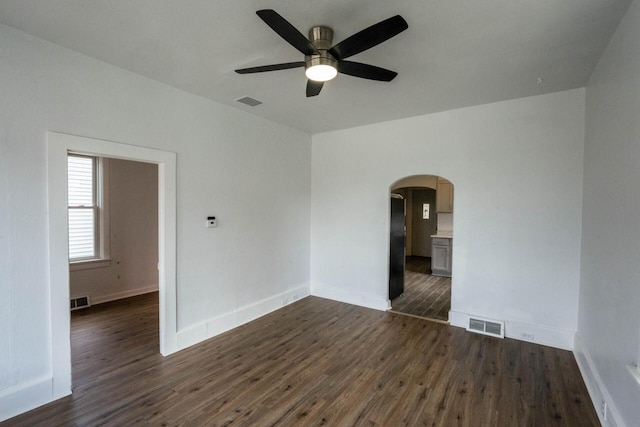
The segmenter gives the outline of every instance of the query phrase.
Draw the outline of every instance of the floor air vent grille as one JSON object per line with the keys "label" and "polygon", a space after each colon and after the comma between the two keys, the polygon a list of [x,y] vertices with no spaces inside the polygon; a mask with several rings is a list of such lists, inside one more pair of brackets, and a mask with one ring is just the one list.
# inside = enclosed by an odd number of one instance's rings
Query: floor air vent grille
{"label": "floor air vent grille", "polygon": [[473,318],[469,317],[469,323],[467,329],[469,331],[491,336],[495,337],[504,338],[504,322],[490,320],[478,318]]}
{"label": "floor air vent grille", "polygon": [[83,297],[72,298],[71,301],[70,305],[71,311],[78,310],[78,309],[90,307],[90,303],[89,296],[81,296]]}

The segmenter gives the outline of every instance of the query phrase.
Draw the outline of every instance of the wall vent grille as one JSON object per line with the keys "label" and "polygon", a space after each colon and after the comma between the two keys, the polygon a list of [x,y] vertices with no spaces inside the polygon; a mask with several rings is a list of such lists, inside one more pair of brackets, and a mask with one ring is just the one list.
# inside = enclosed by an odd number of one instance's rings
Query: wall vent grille
{"label": "wall vent grille", "polygon": [[482,334],[500,338],[504,338],[504,322],[474,317],[470,317],[468,326],[466,331],[469,331]]}
{"label": "wall vent grille", "polygon": [[89,296],[80,296],[82,297],[72,298],[71,300],[70,307],[71,311],[89,307],[91,306]]}

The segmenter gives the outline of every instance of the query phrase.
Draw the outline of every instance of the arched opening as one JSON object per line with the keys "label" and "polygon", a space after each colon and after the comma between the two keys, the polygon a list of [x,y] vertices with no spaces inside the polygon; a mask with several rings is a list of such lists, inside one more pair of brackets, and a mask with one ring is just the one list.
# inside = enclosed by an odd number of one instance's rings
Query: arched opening
{"label": "arched opening", "polygon": [[402,178],[390,186],[390,229],[389,296],[391,311],[446,322],[451,308],[451,280],[452,272],[454,191],[452,182],[443,177],[432,175],[418,175]]}

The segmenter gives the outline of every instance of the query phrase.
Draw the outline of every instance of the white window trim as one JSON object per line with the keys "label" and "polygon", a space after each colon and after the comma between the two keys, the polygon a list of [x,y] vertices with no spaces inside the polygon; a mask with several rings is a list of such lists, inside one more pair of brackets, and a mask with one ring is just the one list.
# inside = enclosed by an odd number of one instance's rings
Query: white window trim
{"label": "white window trim", "polygon": [[92,259],[81,260],[75,261],[70,261],[69,263],[70,271],[74,271],[92,269],[109,267],[111,264],[111,258],[94,258]]}
{"label": "white window trim", "polygon": [[71,260],[69,262],[70,271],[74,271],[109,267],[111,262],[110,253],[110,216],[109,211],[110,202],[109,198],[110,172],[110,164],[108,158],[93,156],[89,154],[69,151],[68,155],[76,155],[94,157],[96,158],[96,203],[98,207],[96,230],[96,256],[91,258]]}

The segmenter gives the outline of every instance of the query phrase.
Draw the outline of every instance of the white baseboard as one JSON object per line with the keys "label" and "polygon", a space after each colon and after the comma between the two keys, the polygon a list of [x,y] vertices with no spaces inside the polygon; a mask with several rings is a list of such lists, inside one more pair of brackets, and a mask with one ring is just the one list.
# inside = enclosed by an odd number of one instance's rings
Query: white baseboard
{"label": "white baseboard", "polygon": [[[574,350],[574,344],[575,332],[566,330],[557,329],[501,319],[496,320],[505,320],[505,337],[550,346],[556,348],[567,350]],[[449,311],[449,323],[454,326],[465,328],[467,327],[470,314],[456,311]],[[486,316],[479,316],[483,318]]]}
{"label": "white baseboard", "polygon": [[48,403],[63,396],[53,396],[53,378],[50,376],[35,379],[26,383],[22,383],[4,390],[0,391],[0,422],[4,421],[27,411],[31,410]]}
{"label": "white baseboard", "polygon": [[357,292],[337,288],[322,284],[312,283],[311,286],[311,295],[333,300],[346,303],[374,309],[384,311],[390,308],[389,303],[387,298],[377,296],[369,293]]}
{"label": "white baseboard", "polygon": [[122,299],[145,294],[158,291],[158,284],[142,288],[138,288],[117,293],[99,296],[90,296],[90,301],[92,305],[95,305],[116,300]]}
{"label": "white baseboard", "polygon": [[[603,382],[591,357],[584,345],[579,334],[576,333],[574,354],[580,371],[585,382],[588,391],[601,423],[605,427],[626,427],[626,426],[612,398]],[[607,420],[603,419],[600,409],[603,400],[607,402]]]}
{"label": "white baseboard", "polygon": [[465,328],[465,330],[468,325],[469,314],[454,311],[449,310],[448,319],[450,325]]}
{"label": "white baseboard", "polygon": [[177,350],[181,350],[242,325],[279,309],[298,300],[310,295],[309,286],[305,285],[281,293],[254,303],[250,304],[208,320],[181,330],[177,334]]}

